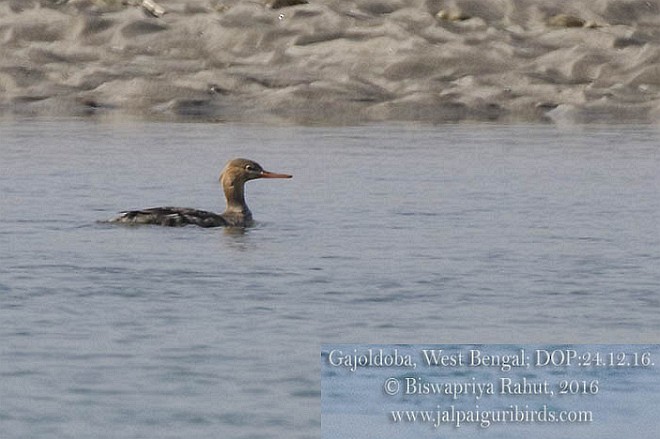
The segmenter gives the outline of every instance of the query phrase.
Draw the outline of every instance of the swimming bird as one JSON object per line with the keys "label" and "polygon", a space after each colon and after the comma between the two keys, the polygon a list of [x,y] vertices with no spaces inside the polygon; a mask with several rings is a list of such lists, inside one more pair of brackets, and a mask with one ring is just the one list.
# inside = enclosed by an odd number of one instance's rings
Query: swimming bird
{"label": "swimming bird", "polygon": [[226,200],[226,209],[222,214],[189,208],[169,207],[162,207],[120,212],[119,216],[110,220],[110,222],[129,224],[149,224],[165,226],[184,226],[190,224],[202,227],[219,227],[223,226],[236,227],[248,227],[253,224],[252,214],[245,201],[245,195],[244,186],[247,181],[263,178],[291,178],[293,175],[269,172],[265,170],[257,163],[251,160],[240,158],[229,161],[222,171],[219,180],[223,188]]}

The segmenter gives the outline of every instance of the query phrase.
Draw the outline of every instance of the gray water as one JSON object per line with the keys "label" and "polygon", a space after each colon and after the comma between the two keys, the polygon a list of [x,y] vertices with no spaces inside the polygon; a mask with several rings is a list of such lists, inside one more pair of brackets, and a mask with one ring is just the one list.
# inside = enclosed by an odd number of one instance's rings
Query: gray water
{"label": "gray water", "polygon": [[[636,345],[489,345],[485,346],[419,345],[371,346],[349,345],[324,345],[321,361],[322,415],[322,439],[342,439],[351,437],[389,439],[412,437],[422,439],[529,439],[586,438],[617,439],[631,437],[638,439],[656,439],[660,428],[660,420],[657,415],[660,404],[660,345]],[[409,355],[416,368],[393,365],[346,368],[330,362],[328,353],[340,351],[342,355],[360,355],[369,351],[390,355],[396,350],[401,357]],[[490,411],[507,410],[514,406],[520,410],[533,411],[550,410],[557,416],[561,412],[585,413],[583,418],[566,418],[560,423],[544,418],[519,418],[513,421],[488,415]],[[469,422],[441,422],[406,418],[405,413],[422,411],[428,414],[453,408],[473,413],[486,413],[481,420]],[[527,365],[507,368],[481,364],[469,365],[468,352],[472,349],[480,350],[479,357],[509,355],[522,351],[528,359]],[[425,349],[441,349],[446,354],[461,351],[465,354],[461,366],[426,365],[420,352]],[[532,383],[546,383],[548,392],[513,394],[500,392],[500,378],[519,384],[523,378]],[[417,379],[419,383],[434,383],[454,385],[455,394],[448,394],[406,390],[408,378]],[[395,393],[386,394],[383,390],[388,379],[400,384]],[[483,384],[484,393],[470,391],[469,383]],[[540,349],[553,357],[540,355],[541,362],[536,361],[535,349]],[[403,417],[393,421],[392,412],[403,413]],[[493,384],[493,391],[488,394],[487,383]]]}
{"label": "gray water", "polygon": [[[3,121],[0,126],[0,429],[3,438],[318,438],[320,434],[320,343],[570,342],[649,343],[660,341],[660,159],[657,129],[646,127],[559,128],[547,126],[460,126],[275,127],[210,124],[124,124],[54,121]],[[246,196],[258,224],[243,233],[193,228],[127,227],[99,223],[121,210],[166,205],[222,210],[224,202],[216,178],[227,159],[238,156],[253,158],[269,170],[294,174],[293,180],[250,181]]]}

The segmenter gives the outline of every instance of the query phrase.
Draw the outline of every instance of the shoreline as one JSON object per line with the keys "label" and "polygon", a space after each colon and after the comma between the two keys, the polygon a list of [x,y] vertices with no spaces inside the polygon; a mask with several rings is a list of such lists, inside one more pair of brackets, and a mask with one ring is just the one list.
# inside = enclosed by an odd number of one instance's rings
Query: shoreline
{"label": "shoreline", "polygon": [[157,0],[164,13],[158,17],[136,4],[118,0],[20,0],[0,4],[0,118],[30,116],[125,118],[149,120],[341,125],[395,122],[450,123],[456,122],[609,124],[614,123],[658,123],[660,114],[660,1],[634,2],[619,0],[560,2],[525,0],[384,1],[330,1],[286,6],[238,0]]}

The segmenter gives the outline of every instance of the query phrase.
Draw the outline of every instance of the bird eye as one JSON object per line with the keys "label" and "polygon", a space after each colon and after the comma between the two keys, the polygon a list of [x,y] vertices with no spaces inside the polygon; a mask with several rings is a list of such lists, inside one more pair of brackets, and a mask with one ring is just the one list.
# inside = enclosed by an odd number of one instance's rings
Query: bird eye
{"label": "bird eye", "polygon": [[255,168],[251,165],[249,164],[245,166],[245,169],[250,172],[255,171]]}

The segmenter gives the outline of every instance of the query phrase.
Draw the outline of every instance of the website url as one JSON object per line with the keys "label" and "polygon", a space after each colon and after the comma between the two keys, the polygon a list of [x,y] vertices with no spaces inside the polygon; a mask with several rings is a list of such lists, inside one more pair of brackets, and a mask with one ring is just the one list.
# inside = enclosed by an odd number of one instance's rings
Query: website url
{"label": "website url", "polygon": [[403,410],[390,412],[392,422],[401,424],[410,423],[424,423],[431,424],[436,428],[446,425],[451,425],[456,428],[472,424],[485,429],[494,424],[520,423],[593,423],[593,413],[589,410],[553,410],[544,405],[539,409],[530,409],[527,405],[522,408],[517,405],[512,405],[505,409],[485,410],[480,410],[478,406],[471,410],[459,409],[452,405],[444,409],[438,406],[436,410]]}

